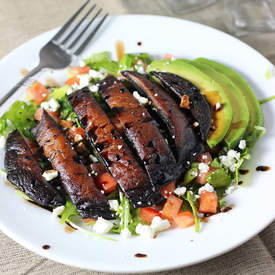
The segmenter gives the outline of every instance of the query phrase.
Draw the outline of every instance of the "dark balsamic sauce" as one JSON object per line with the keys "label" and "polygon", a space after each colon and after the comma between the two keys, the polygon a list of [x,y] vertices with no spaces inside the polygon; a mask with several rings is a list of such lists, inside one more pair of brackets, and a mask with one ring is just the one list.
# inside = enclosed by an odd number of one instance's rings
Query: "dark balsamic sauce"
{"label": "dark balsamic sauce", "polygon": [[50,247],[50,245],[46,245],[48,244],[44,245],[41,247],[45,250],[48,250]]}
{"label": "dark balsamic sauce", "polygon": [[229,211],[232,210],[232,207],[228,207],[230,206],[222,208],[221,207],[221,212],[224,213]]}
{"label": "dark balsamic sauce", "polygon": [[136,45],[141,46],[142,44],[142,42],[140,41],[136,43],[138,44]]}
{"label": "dark balsamic sauce", "polygon": [[244,175],[250,172],[249,171],[248,169],[240,169],[239,172],[241,175]]}
{"label": "dark balsamic sauce", "polygon": [[136,253],[134,256],[138,258],[144,258],[148,256],[145,254],[140,253]]}
{"label": "dark balsamic sauce", "polygon": [[256,171],[260,171],[263,172],[267,171],[271,169],[269,166],[258,166],[257,168],[256,166]]}

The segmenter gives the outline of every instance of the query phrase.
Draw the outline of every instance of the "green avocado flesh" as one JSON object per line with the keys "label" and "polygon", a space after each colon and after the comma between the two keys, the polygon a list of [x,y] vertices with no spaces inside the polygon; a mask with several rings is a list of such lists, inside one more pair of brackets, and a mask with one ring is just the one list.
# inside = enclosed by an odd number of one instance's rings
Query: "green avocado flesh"
{"label": "green avocado flesh", "polygon": [[244,95],[249,112],[250,116],[250,119],[244,136],[246,140],[248,148],[252,148],[255,143],[261,135],[261,132],[254,127],[257,126],[264,126],[264,118],[261,110],[260,105],[253,91],[250,87],[248,83],[236,72],[230,68],[224,65],[214,61],[203,58],[199,58],[195,60],[208,65],[217,71],[227,76],[242,93]]}
{"label": "green avocado flesh", "polygon": [[[157,71],[168,72],[173,73],[182,77],[188,80],[199,88],[201,93],[205,96],[207,100],[211,107],[212,117],[214,121],[215,130],[211,131],[210,132],[207,139],[207,143],[210,148],[214,147],[222,141],[223,141],[230,128],[232,119],[232,108],[229,100],[225,92],[219,83],[217,82],[197,68],[189,63],[182,60],[178,59],[173,61],[165,60],[158,60],[154,61],[147,67],[147,71]],[[217,112],[214,111],[215,107],[218,102],[224,107],[221,110]]]}
{"label": "green avocado flesh", "polygon": [[239,143],[239,142],[243,137],[245,133],[248,126],[249,120],[249,111],[246,102],[245,98],[239,88],[237,88],[231,80],[225,75],[221,73],[214,69],[210,66],[197,60],[191,62],[191,64],[195,66],[221,85],[228,97],[233,111],[233,115],[230,129],[225,138],[225,142],[228,148],[232,149],[236,147]]}

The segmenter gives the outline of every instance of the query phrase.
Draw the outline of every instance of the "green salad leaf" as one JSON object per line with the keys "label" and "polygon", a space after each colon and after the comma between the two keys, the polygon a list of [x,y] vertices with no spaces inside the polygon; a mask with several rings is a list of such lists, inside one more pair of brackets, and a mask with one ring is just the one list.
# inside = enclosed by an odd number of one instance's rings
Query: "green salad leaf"
{"label": "green salad leaf", "polygon": [[61,216],[61,220],[60,223],[63,224],[64,224],[64,223],[69,221],[70,217],[75,216],[79,216],[78,212],[77,212],[76,208],[70,200],[67,200],[65,206],[65,208]]}
{"label": "green salad leaf", "polygon": [[220,168],[210,173],[207,177],[207,182],[208,182],[214,187],[218,187],[229,186],[232,181],[231,177],[228,174],[224,169]]}
{"label": "green salad leaf", "polygon": [[16,129],[18,129],[22,135],[28,138],[32,138],[33,137],[30,131],[31,129],[35,124],[35,122],[34,115],[37,108],[33,103],[28,103],[21,101],[15,101],[10,108],[0,119],[0,135],[4,135],[7,134]]}
{"label": "green salad leaf", "polygon": [[67,92],[70,87],[68,86],[62,86],[64,87],[56,88],[53,89],[51,95],[50,93],[50,97],[56,99],[54,100],[58,100],[62,98],[66,95]]}
{"label": "green salad leaf", "polygon": [[139,60],[148,65],[153,61],[147,53],[141,53],[139,54],[125,54],[121,59],[119,63],[119,67],[120,71],[132,69],[135,71],[136,71],[136,67],[135,66]]}
{"label": "green salad leaf", "polygon": [[84,60],[86,66],[90,66],[92,70],[93,69],[96,70],[116,76],[119,70],[119,66],[118,62],[112,60],[111,58],[111,54],[108,52],[102,52],[100,53],[94,54],[89,58]]}
{"label": "green salad leaf", "polygon": [[73,109],[69,103],[67,96],[67,95],[64,96],[58,99],[58,103],[59,103],[61,107],[60,110],[60,116],[63,120],[67,120],[69,119],[76,123],[77,127],[81,127],[76,114]]}

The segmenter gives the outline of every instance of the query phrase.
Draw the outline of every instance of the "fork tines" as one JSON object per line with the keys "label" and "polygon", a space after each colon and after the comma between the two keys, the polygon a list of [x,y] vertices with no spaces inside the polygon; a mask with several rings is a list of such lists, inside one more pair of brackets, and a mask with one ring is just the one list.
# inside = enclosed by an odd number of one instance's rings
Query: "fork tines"
{"label": "fork tines", "polygon": [[[89,8],[89,9],[76,25],[73,24],[79,15],[85,8],[89,4],[90,0],[87,0],[77,11],[64,25],[61,29],[52,39],[52,41],[58,44],[66,50],[72,50],[71,54],[79,55],[86,47],[94,36],[109,14],[107,13],[103,16],[101,20],[92,28],[90,28],[93,23],[102,11],[102,9],[99,9],[94,16],[90,20],[86,20],[91,13],[95,10],[96,4]],[[87,35],[87,36],[83,42],[82,40],[80,44],[78,42]],[[75,37],[73,36],[78,35]]]}

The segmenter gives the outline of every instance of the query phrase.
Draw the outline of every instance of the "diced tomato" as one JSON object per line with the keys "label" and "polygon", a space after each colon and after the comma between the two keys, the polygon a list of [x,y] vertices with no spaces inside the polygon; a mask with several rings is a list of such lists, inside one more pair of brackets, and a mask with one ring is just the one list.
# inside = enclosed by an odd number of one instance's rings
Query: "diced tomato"
{"label": "diced tomato", "polygon": [[218,198],[216,193],[212,192],[205,191],[200,194],[199,205],[199,212],[204,213],[213,213],[213,214],[217,213],[218,203]]}
{"label": "diced tomato", "polygon": [[160,190],[161,194],[166,198],[169,196],[174,194],[175,186],[175,182],[172,182],[166,186],[162,187]]}
{"label": "diced tomato", "polygon": [[71,67],[71,70],[74,75],[74,73],[77,74],[88,74],[90,70],[90,67],[88,66],[85,66],[81,67]]}
{"label": "diced tomato", "polygon": [[205,163],[209,165],[211,162],[212,164],[212,158],[210,153],[208,152],[206,152],[202,154],[198,157],[197,161],[201,163]]}
{"label": "diced tomato", "polygon": [[173,219],[175,223],[176,227],[183,228],[185,228],[191,226],[195,224],[195,221],[193,215],[190,211],[183,211],[174,216]]}
{"label": "diced tomato", "polygon": [[182,203],[182,200],[173,195],[170,195],[165,203],[161,213],[163,217],[170,219],[173,219],[173,215],[174,217],[180,211]]}
{"label": "diced tomato", "polygon": [[35,105],[39,105],[44,101],[48,99],[49,93],[48,89],[39,82],[37,81],[35,81],[27,90],[27,98],[34,101]]}
{"label": "diced tomato", "polygon": [[89,218],[85,218],[84,221],[84,223],[90,223],[88,222],[96,221],[96,219]]}
{"label": "diced tomato", "polygon": [[116,189],[116,184],[117,184],[113,177],[108,173],[103,173],[96,178],[96,182],[99,187],[107,194],[110,193]]}
{"label": "diced tomato", "polygon": [[208,172],[204,173],[200,171],[198,171],[198,174],[195,180],[197,182],[195,183],[201,184],[203,185],[207,183],[207,176],[217,169],[218,168],[214,168],[210,166]]}
{"label": "diced tomato", "polygon": [[159,216],[160,216],[160,212],[150,207],[146,207],[144,208],[140,208],[140,212],[139,215],[142,220],[147,223],[151,224],[152,221],[154,217]]}
{"label": "diced tomato", "polygon": [[80,79],[76,76],[74,76],[70,78],[64,83],[67,85],[72,86],[76,83],[78,86],[80,83]]}
{"label": "diced tomato", "polygon": [[[43,113],[43,109],[42,108],[38,108],[36,111],[34,116],[35,120],[36,120],[40,121],[42,117]],[[46,110],[46,112],[54,118],[58,119],[59,115],[59,112],[53,112]]]}
{"label": "diced tomato", "polygon": [[166,54],[164,57],[164,59],[169,60],[174,60],[175,58],[175,56],[171,54]]}

